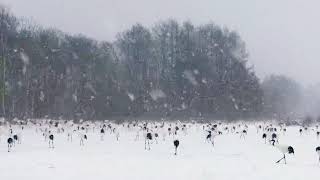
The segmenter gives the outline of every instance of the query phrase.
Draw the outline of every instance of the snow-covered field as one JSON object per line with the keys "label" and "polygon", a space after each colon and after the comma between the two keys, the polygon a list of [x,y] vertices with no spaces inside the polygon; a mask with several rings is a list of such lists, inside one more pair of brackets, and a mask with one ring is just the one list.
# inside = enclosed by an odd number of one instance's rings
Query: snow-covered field
{"label": "snow-covered field", "polygon": [[22,144],[16,144],[11,153],[7,152],[7,136],[2,136],[0,146],[0,180],[70,180],[104,180],[108,179],[115,180],[199,180],[277,180],[320,180],[320,166],[315,148],[320,145],[320,140],[317,140],[315,131],[311,131],[300,136],[298,127],[288,127],[285,135],[279,134],[280,143],[293,146],[295,150],[295,155],[287,155],[287,164],[276,164],[275,162],[282,157],[281,152],[267,143],[261,138],[262,133],[257,133],[255,126],[249,126],[248,133],[245,139],[239,139],[240,134],[232,133],[220,135],[215,138],[215,147],[204,141],[207,133],[203,131],[201,125],[190,127],[186,136],[181,133],[179,151],[177,156],[174,155],[174,148],[171,136],[164,142],[160,136],[158,145],[154,141],[150,151],[144,149],[144,140],[141,136],[138,141],[134,141],[137,132],[126,128],[119,128],[120,136],[119,142],[114,136],[107,132],[103,141],[100,140],[99,130],[89,132],[85,146],[80,146],[78,137],[74,135],[73,142],[68,142],[66,133],[60,134],[55,133],[55,149],[49,149],[47,144],[40,132],[36,133],[35,127],[26,127],[23,133]]}

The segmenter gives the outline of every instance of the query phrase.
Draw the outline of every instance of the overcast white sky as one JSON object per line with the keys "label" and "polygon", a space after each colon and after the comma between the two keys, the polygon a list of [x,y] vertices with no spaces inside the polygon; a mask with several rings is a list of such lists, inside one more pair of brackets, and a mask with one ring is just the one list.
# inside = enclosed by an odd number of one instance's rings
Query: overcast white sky
{"label": "overcast white sky", "polygon": [[102,40],[113,40],[117,32],[122,31],[137,22],[150,26],[159,21],[169,18],[175,18],[180,21],[189,20],[196,24],[205,23],[211,21],[238,31],[247,44],[248,49],[250,53],[250,64],[253,64],[259,77],[263,78],[266,75],[273,73],[288,75],[306,85],[312,84],[320,82],[320,61],[319,57],[320,49],[320,13],[319,9],[320,5],[320,0],[0,0],[0,3],[7,5],[16,15],[31,18],[39,24],[51,27],[56,27],[66,32],[75,33],[81,33]]}

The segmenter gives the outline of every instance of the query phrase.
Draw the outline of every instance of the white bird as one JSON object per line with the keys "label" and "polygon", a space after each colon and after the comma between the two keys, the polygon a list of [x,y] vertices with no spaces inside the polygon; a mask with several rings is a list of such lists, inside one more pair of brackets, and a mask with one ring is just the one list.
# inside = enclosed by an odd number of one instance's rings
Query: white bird
{"label": "white bird", "polygon": [[80,131],[79,131],[78,135],[80,139],[80,146],[84,146],[84,140],[87,140],[87,136],[84,130]]}
{"label": "white bird", "polygon": [[178,133],[176,130],[173,136],[173,140],[174,139],[173,143],[175,147],[175,155],[177,155],[177,150],[179,146],[180,143]]}
{"label": "white bird", "polygon": [[8,151],[9,153],[11,149],[13,145],[13,143],[14,141],[12,137],[10,137],[7,139],[8,147]]}
{"label": "white bird", "polygon": [[283,153],[283,157],[275,163],[279,163],[281,160],[285,160],[284,161],[286,165],[286,158],[285,154],[294,154],[294,148],[292,146],[277,144],[278,145],[273,145]]}
{"label": "white bird", "polygon": [[320,147],[319,145],[316,149],[316,151],[319,157],[319,163],[320,161]]}

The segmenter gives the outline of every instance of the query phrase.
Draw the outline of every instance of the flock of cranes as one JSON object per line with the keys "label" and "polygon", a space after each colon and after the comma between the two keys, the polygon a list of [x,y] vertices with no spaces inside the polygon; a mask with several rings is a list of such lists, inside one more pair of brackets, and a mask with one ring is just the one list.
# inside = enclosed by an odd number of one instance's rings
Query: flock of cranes
{"label": "flock of cranes", "polygon": [[[227,124],[219,122],[220,123],[203,123],[201,124],[193,122],[188,123],[174,122],[130,122],[119,124],[109,121],[81,121],[78,123],[73,123],[73,121],[51,120],[27,120],[29,121],[0,122],[0,142],[7,136],[7,144],[8,152],[11,152],[16,145],[22,144],[23,136],[26,127],[32,127],[37,135],[42,137],[48,144],[49,149],[55,149],[55,134],[61,134],[65,136],[68,142],[72,142],[75,135],[78,135],[79,145],[84,147],[87,141],[89,141],[88,132],[90,132],[100,137],[100,141],[104,141],[106,136],[109,134],[114,136],[117,141],[120,141],[120,137],[121,133],[119,129],[121,128],[126,130],[135,132],[134,142],[143,138],[144,142],[144,148],[146,151],[150,151],[153,143],[158,144],[159,141],[172,141],[172,146],[174,150],[174,155],[178,155],[179,149],[179,145],[184,142],[180,140],[184,138],[183,137],[188,135],[188,130],[195,126],[199,126],[205,135],[203,138],[206,143],[215,147],[215,137],[227,134],[231,134],[239,136],[239,141],[245,141],[249,129],[247,124],[243,123]],[[255,125],[257,135],[262,134],[262,142],[276,148],[283,154],[283,157],[275,162],[279,164],[282,160],[286,165],[286,155],[295,153],[294,147],[291,145],[280,144],[279,138],[279,134],[285,135],[287,131],[285,124],[270,124],[262,123]],[[320,130],[318,126],[313,127],[303,127],[299,129],[300,136],[307,132],[315,133],[316,136],[319,140],[320,134]],[[318,155],[319,162],[320,164],[320,146],[315,147],[315,151]]]}

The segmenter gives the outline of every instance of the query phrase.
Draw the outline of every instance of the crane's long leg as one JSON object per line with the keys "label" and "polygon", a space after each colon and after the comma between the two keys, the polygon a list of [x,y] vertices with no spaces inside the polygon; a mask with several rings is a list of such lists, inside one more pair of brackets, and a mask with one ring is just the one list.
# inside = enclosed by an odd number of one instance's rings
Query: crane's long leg
{"label": "crane's long leg", "polygon": [[281,159],[276,162],[277,163],[278,163],[282,160],[285,159],[285,154]]}

